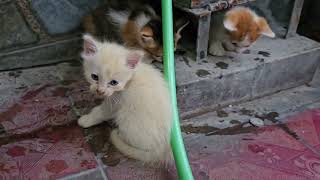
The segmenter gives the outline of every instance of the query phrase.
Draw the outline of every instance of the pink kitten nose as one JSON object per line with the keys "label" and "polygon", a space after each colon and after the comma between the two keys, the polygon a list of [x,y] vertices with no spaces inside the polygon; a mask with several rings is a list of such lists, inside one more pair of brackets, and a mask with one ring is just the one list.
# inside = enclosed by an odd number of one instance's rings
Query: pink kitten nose
{"label": "pink kitten nose", "polygon": [[104,93],[104,92],[98,89],[96,91],[98,95],[103,95]]}

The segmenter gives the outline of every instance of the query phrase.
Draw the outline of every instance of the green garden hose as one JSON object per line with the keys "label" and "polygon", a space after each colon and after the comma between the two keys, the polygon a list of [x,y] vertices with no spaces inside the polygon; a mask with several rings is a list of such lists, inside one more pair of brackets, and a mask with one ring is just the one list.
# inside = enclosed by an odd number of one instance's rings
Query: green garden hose
{"label": "green garden hose", "polygon": [[176,166],[177,172],[178,170],[178,175],[180,180],[194,180],[192,173],[189,163],[188,158],[186,153],[180,128],[179,115],[177,106],[176,89],[175,75],[174,52],[173,25],[172,6],[172,0],[162,0],[162,8],[163,30],[163,45],[164,57],[163,55],[165,77],[168,83],[171,97],[172,101],[173,113],[173,124],[171,134],[171,144]]}

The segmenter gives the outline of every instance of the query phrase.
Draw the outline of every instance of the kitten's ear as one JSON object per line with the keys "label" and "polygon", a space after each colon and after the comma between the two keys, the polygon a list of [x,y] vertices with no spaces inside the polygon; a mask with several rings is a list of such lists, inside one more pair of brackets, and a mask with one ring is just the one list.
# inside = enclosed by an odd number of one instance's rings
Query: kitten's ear
{"label": "kitten's ear", "polygon": [[182,26],[178,28],[177,32],[174,34],[174,43],[175,47],[174,47],[176,50],[178,43],[178,42],[181,38],[182,36],[181,35],[181,31],[190,23],[189,19],[186,23],[182,24]]}
{"label": "kitten's ear", "polygon": [[142,28],[140,33],[141,35],[141,39],[143,42],[144,43],[148,46],[152,46],[150,45],[154,44],[155,41],[153,37],[154,34],[152,29],[149,27],[146,27]]}
{"label": "kitten's ear", "polygon": [[81,54],[84,59],[85,59],[90,56],[95,55],[97,53],[98,49],[99,42],[96,40],[90,35],[89,34],[85,34],[83,37],[83,52]]}
{"label": "kitten's ear", "polygon": [[139,63],[142,59],[144,55],[145,54],[141,51],[137,50],[134,50],[130,51],[127,57],[127,64],[130,69],[134,69]]}
{"label": "kitten's ear", "polygon": [[228,30],[231,31],[237,31],[237,23],[236,19],[226,16],[226,17],[223,22],[224,27]]}
{"label": "kitten's ear", "polygon": [[274,38],[275,37],[275,33],[272,31],[265,18],[259,18],[258,22],[257,22],[259,27],[260,33],[261,34],[271,38]]}

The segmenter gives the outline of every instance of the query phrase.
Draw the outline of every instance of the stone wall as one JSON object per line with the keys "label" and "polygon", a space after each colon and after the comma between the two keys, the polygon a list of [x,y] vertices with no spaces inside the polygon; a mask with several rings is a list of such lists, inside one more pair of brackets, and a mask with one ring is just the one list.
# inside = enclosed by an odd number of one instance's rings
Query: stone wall
{"label": "stone wall", "polygon": [[79,28],[80,22],[82,17],[100,4],[102,0],[0,0],[0,70],[5,70],[40,65],[73,59],[78,56],[79,46],[79,36],[80,32]]}

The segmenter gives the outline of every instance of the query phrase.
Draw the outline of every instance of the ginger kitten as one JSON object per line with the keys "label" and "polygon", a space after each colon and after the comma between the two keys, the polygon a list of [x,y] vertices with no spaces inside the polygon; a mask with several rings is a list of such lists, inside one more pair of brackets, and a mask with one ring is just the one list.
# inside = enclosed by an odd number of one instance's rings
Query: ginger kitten
{"label": "ginger kitten", "polygon": [[209,49],[209,54],[217,56],[224,56],[226,53],[226,51],[233,51],[240,52],[251,45],[262,35],[273,38],[276,36],[269,26],[265,18],[259,16],[254,12],[248,8],[242,7],[237,7],[230,10],[225,13],[217,13],[212,16],[211,24],[212,30],[210,30]]}
{"label": "ginger kitten", "polygon": [[89,35],[85,35],[82,56],[84,60],[84,70],[87,81],[91,84],[90,89],[105,98],[102,104],[92,109],[90,113],[81,117],[78,121],[79,126],[86,128],[100,123],[107,120],[113,119],[117,126],[111,133],[110,137],[111,141],[120,152],[129,157],[148,163],[152,163],[167,162],[171,158],[170,135],[172,120],[171,102],[167,85],[161,73],[150,65],[140,62],[144,55],[141,51],[135,50],[131,50],[117,44],[108,42],[100,42]]}

